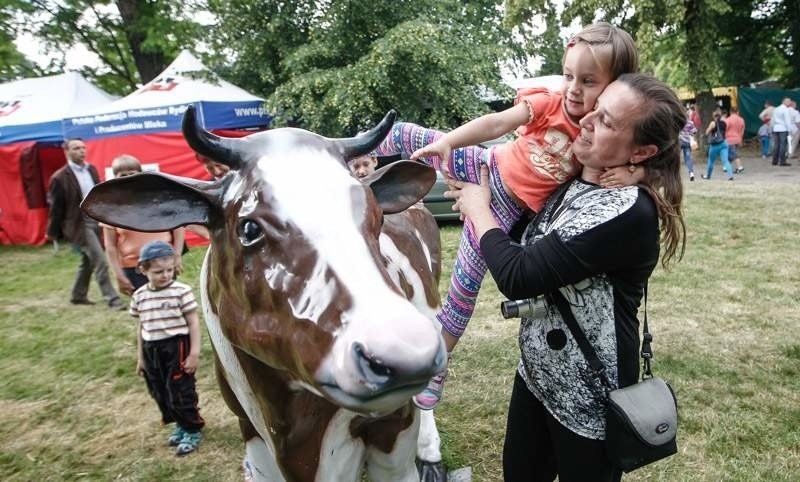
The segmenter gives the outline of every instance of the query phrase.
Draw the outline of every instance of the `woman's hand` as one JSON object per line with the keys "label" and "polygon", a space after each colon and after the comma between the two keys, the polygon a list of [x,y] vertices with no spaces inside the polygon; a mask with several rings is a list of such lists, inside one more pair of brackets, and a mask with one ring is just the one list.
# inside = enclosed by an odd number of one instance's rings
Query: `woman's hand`
{"label": "woman's hand", "polygon": [[490,210],[491,192],[489,187],[488,174],[488,169],[482,165],[480,184],[459,181],[451,178],[447,180],[450,190],[445,192],[443,196],[457,200],[452,208],[461,212],[461,219],[468,217],[475,225],[479,220],[483,220],[487,217],[493,221],[493,217]]}
{"label": "woman's hand", "polygon": [[144,376],[144,363],[142,359],[143,358],[137,358],[136,374],[139,376]]}
{"label": "woman's hand", "polygon": [[423,157],[429,158],[433,163],[434,161],[434,156],[439,157],[438,166],[434,164],[433,167],[440,171],[445,177],[449,178],[450,176],[449,170],[447,165],[452,149],[449,143],[442,138],[428,145],[417,150],[410,156],[413,161]]}

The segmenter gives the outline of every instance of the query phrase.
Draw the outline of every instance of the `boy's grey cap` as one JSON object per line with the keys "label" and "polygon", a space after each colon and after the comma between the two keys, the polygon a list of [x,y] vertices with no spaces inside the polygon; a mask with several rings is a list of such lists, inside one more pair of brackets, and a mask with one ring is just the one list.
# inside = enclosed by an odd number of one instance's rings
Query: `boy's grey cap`
{"label": "boy's grey cap", "polygon": [[175,252],[171,245],[163,241],[152,241],[147,243],[141,248],[138,262],[140,263],[157,258],[174,256]]}

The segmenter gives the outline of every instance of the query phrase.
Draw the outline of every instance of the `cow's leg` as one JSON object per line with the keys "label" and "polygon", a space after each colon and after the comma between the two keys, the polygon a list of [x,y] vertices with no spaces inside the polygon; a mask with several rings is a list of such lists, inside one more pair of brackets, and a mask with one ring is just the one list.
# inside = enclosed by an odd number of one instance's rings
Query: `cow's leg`
{"label": "cow's leg", "polygon": [[264,441],[247,418],[247,415],[226,380],[224,370],[215,351],[214,354],[214,362],[217,379],[223,399],[228,407],[238,418],[240,430],[245,446],[246,453],[242,463],[245,482],[257,482],[270,480],[266,468],[274,464],[269,464],[270,453]]}
{"label": "cow's leg", "polygon": [[417,465],[419,472],[419,477],[422,482],[442,482],[446,481],[446,473],[442,462],[442,458],[440,448],[441,441],[438,432],[433,414],[433,410],[420,411],[420,428],[417,443]]}
{"label": "cow's leg", "polygon": [[412,423],[405,429],[398,433],[392,450],[388,453],[376,447],[372,446],[367,448],[366,468],[369,479],[373,482],[419,482],[419,476],[414,462],[415,450],[419,436],[420,422],[419,409],[413,408],[414,415]]}

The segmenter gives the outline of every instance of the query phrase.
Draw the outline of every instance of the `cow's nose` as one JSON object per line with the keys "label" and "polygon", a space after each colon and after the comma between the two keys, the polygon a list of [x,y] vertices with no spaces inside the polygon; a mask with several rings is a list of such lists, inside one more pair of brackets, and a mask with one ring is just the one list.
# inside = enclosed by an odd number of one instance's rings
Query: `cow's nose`
{"label": "cow's nose", "polygon": [[365,384],[372,390],[376,390],[391,384],[394,378],[395,370],[388,366],[377,357],[367,352],[361,343],[356,342],[352,344],[352,352],[356,365],[361,373]]}

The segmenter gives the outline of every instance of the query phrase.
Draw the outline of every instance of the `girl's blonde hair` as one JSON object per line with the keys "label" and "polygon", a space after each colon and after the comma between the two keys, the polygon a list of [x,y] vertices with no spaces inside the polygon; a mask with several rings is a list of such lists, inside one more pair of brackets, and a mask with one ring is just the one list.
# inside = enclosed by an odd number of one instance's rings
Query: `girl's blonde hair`
{"label": "girl's blonde hair", "polygon": [[142,170],[141,165],[138,159],[130,155],[123,154],[115,158],[112,162],[112,171],[116,177],[119,173],[119,172],[133,170],[141,172]]}
{"label": "girl's blonde hair", "polygon": [[600,56],[596,49],[600,47],[609,47],[609,70],[612,80],[625,73],[633,73],[638,71],[638,54],[632,37],[624,30],[605,22],[597,22],[587,26],[569,40],[562,59],[562,65],[569,49],[578,43],[586,43],[595,58],[599,62]]}

